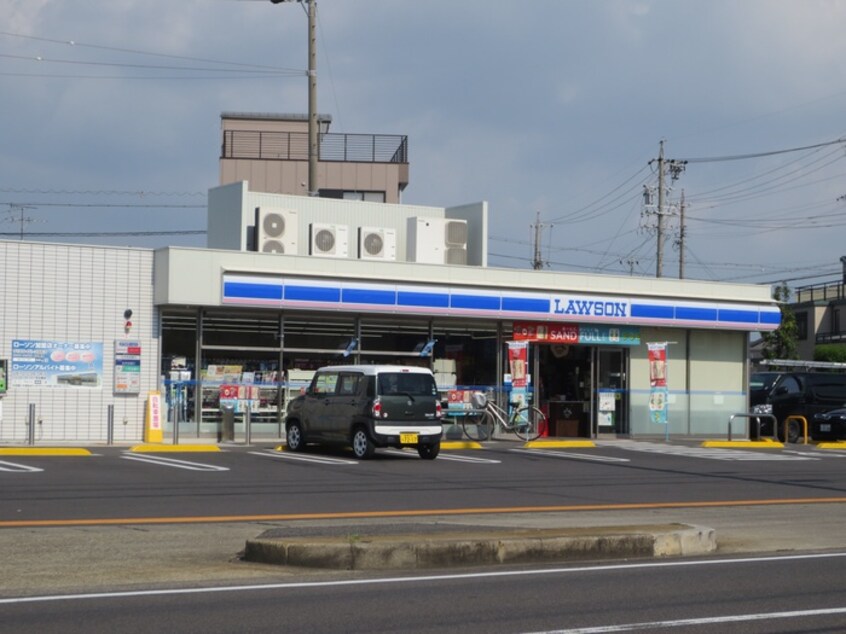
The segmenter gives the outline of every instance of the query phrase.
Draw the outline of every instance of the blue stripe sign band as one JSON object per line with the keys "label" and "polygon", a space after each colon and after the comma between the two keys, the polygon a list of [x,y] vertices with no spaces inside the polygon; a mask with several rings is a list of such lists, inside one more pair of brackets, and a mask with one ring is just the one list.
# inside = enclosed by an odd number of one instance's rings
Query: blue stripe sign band
{"label": "blue stripe sign band", "polygon": [[651,301],[621,297],[527,293],[506,289],[474,289],[463,287],[381,283],[369,283],[224,273],[222,283],[222,304],[264,306],[278,308],[290,305],[299,308],[313,307],[328,310],[346,310],[351,308],[378,313],[392,313],[475,316],[496,319],[528,319],[559,323],[674,326],[689,327],[693,325],[738,330],[774,331],[780,324],[780,311],[776,306],[760,304],[733,305],[716,302],[694,302],[662,300]]}

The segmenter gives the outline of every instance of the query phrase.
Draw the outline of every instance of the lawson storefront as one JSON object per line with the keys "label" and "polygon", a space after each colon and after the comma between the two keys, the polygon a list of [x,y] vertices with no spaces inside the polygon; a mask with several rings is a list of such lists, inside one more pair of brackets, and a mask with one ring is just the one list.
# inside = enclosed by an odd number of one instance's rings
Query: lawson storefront
{"label": "lawson storefront", "polygon": [[181,437],[209,436],[219,432],[222,406],[230,406],[238,413],[249,407],[252,436],[280,436],[285,404],[304,387],[317,367],[341,363],[398,363],[431,366],[446,399],[461,408],[473,390],[487,390],[503,399],[509,390],[523,389],[522,396],[548,412],[550,435],[593,437],[600,435],[723,435],[730,415],[747,409],[747,340],[750,332],[775,330],[781,316],[766,287],[689,281],[386,262],[345,261],[222,250],[168,248],[155,251],[155,305],[160,317],[162,388],[168,396],[170,419]]}

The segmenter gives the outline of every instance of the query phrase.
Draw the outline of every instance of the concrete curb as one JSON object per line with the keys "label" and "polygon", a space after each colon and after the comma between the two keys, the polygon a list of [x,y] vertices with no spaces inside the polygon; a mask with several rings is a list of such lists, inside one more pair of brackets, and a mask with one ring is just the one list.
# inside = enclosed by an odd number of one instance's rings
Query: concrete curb
{"label": "concrete curb", "polygon": [[701,446],[704,448],[754,448],[777,449],[784,449],[784,443],[767,439],[757,441],[749,440],[740,440],[734,441],[722,440],[707,440],[702,442]]}
{"label": "concrete curb", "polygon": [[76,447],[0,447],[0,455],[5,456],[91,456],[92,454],[88,449]]}
{"label": "concrete curb", "polygon": [[643,526],[493,531],[477,534],[456,533],[387,535],[299,538],[257,538],[246,542],[244,557],[246,561],[289,566],[343,570],[405,570],[582,560],[687,556],[707,554],[716,550],[716,534],[712,528],[676,524]]}

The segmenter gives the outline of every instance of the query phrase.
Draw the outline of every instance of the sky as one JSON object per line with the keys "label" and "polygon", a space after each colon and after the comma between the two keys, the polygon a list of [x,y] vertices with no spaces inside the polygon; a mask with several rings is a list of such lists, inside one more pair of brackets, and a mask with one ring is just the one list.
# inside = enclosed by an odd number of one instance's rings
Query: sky
{"label": "sky", "polygon": [[[444,207],[486,200],[489,206],[489,266],[532,268],[534,235],[539,235],[543,266],[549,270],[646,276],[656,276],[658,156],[663,141],[665,164],[679,167],[676,179],[666,178],[662,275],[690,279],[799,286],[841,278],[846,220],[846,0],[459,0],[319,0],[317,52],[318,112],[332,116],[332,133],[408,135],[410,178],[402,203]],[[218,184],[221,112],[307,113],[307,18],[303,4],[248,0],[5,0],[0,8],[0,238],[145,247],[205,246],[206,193]],[[683,252],[679,245],[681,209],[685,210]]]}

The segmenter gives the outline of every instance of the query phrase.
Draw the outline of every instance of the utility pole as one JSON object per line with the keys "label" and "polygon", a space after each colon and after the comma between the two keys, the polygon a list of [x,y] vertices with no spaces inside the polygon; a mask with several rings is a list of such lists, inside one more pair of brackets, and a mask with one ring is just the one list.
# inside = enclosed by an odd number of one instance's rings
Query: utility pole
{"label": "utility pole", "polygon": [[665,191],[664,180],[664,141],[661,139],[659,147],[658,168],[658,195],[657,218],[657,246],[656,269],[656,278],[662,277],[663,259],[663,244],[664,240],[663,231],[664,203],[664,195]]}
{"label": "utility pole", "polygon": [[679,246],[679,279],[684,279],[685,249],[685,203],[684,190],[682,190],[680,200]]}
{"label": "utility pole", "polygon": [[534,226],[534,252],[532,264],[534,269],[537,270],[542,269],[544,264],[541,258],[540,237],[542,226],[540,222],[540,212],[536,212],[536,222]]}
{"label": "utility pole", "polygon": [[317,108],[316,46],[316,0],[308,0],[308,29],[309,33],[308,48],[309,62],[308,66],[309,88],[308,102],[309,114],[309,123],[308,127],[309,143],[309,196],[319,196],[319,187],[317,181],[317,171],[319,154]]}
{"label": "utility pole", "polygon": [[[307,3],[308,27],[308,110],[308,196],[319,196],[319,187],[317,181],[317,170],[319,155],[318,126],[317,113],[316,31],[316,0],[295,0],[301,3]],[[274,4],[293,1],[291,0],[269,0]]]}
{"label": "utility pole", "polygon": [[[670,215],[673,211],[665,212],[667,191],[666,178],[668,172],[672,181],[676,181],[685,169],[687,161],[683,160],[665,160],[664,155],[664,142],[662,139],[659,146],[659,155],[657,160],[658,170],[658,193],[656,210],[652,212],[647,209],[645,213],[649,214],[653,213],[657,216],[655,227],[657,237],[656,254],[656,277],[662,277],[664,253],[665,231],[665,215]],[[652,195],[650,187],[644,186],[643,196],[645,208],[651,207]],[[654,159],[648,163],[652,164]]]}
{"label": "utility pole", "polygon": [[[25,211],[29,209],[35,209],[35,205],[31,205],[16,203],[5,203],[8,205],[11,216],[5,220],[9,222],[20,223],[20,240],[23,241],[24,237],[24,229],[25,223],[30,223],[34,221],[34,219],[25,215]],[[19,219],[13,216],[19,212]]]}

